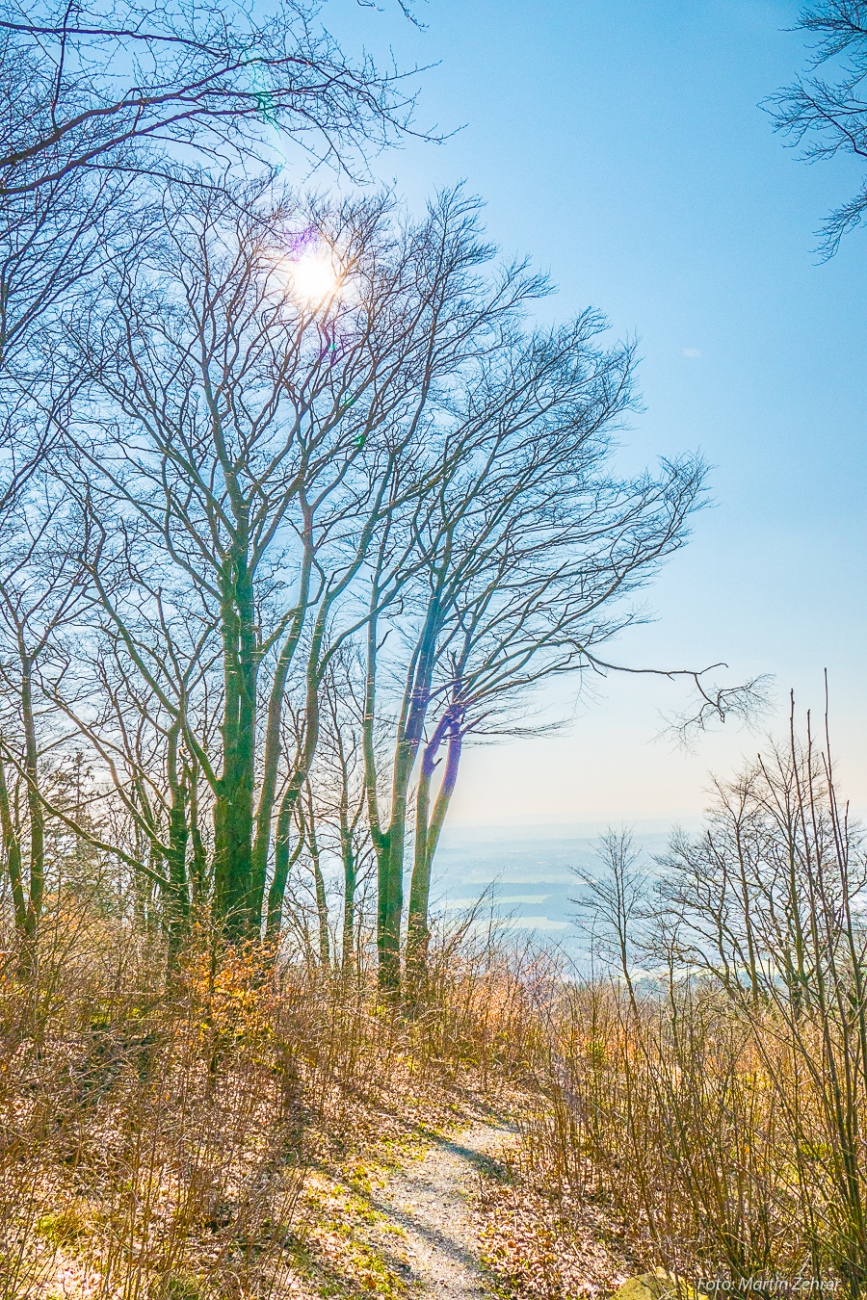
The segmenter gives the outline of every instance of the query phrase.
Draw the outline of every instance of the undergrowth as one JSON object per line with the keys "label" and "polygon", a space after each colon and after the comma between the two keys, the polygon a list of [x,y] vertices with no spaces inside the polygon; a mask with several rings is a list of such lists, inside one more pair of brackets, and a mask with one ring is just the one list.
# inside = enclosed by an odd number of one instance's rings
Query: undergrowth
{"label": "undergrowth", "polygon": [[8,951],[0,980],[0,1295],[5,1300],[58,1300],[62,1296],[133,1300],[259,1300],[278,1295],[403,1295],[406,1268],[364,1242],[375,1185],[437,1132],[456,1125],[477,1096],[493,1097],[532,1052],[533,1024],[483,953],[450,954],[440,970],[432,953],[430,986],[409,1015],[377,996],[375,980],[363,969],[348,977],[253,946],[240,950],[213,944],[203,933],[183,951],[168,971],[162,945],[115,921],[79,910],[52,912],[41,934],[38,964]]}
{"label": "undergrowth", "polygon": [[178,954],[92,901],[49,905],[36,949],[6,944],[0,980],[0,1300],[270,1300],[279,1296],[409,1296],[413,1279],[401,1235],[376,1206],[390,1170],[486,1108],[514,1121],[517,1136],[501,1179],[483,1177],[477,1194],[478,1250],[504,1295],[525,1300],[569,1300],[608,1294],[628,1273],[667,1268],[694,1285],[710,1278],[746,1295],[760,1284],[857,1299],[867,1293],[867,854],[828,790],[820,793],[815,756],[792,748],[721,791],[722,807],[701,840],[676,842],[645,918],[643,953],[634,933],[636,886],[623,855],[612,862],[613,881],[593,886],[622,960],[619,972],[594,980],[567,979],[552,959],[462,937],[432,943],[426,980],[408,1006],[378,995],[374,971],[356,965],[345,973],[259,945],[230,948],[201,930]]}

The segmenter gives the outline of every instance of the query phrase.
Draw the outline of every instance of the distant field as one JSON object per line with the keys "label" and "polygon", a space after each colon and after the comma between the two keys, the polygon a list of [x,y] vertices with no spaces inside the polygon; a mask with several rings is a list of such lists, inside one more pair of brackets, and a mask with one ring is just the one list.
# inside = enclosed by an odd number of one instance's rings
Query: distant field
{"label": "distant field", "polygon": [[[577,825],[572,827],[456,828],[444,832],[436,860],[433,893],[437,912],[452,912],[472,907],[486,890],[496,913],[511,929],[563,945],[571,953],[579,953],[584,946],[581,930],[575,923],[576,909],[574,901],[582,887],[572,874],[575,867],[593,872],[599,865],[597,846],[602,827]],[[653,857],[665,850],[671,828],[654,825],[644,830],[639,823],[633,835],[643,851],[648,871],[653,869]]]}

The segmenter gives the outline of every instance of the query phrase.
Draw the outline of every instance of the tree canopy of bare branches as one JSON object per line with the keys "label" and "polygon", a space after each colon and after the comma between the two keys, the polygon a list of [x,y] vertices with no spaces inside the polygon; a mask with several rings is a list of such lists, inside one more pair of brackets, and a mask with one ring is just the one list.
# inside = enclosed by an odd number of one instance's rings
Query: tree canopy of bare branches
{"label": "tree canopy of bare branches", "polygon": [[[691,459],[663,466],[661,475],[621,481],[610,470],[611,437],[631,400],[632,350],[600,344],[605,321],[590,311],[561,329],[534,332],[512,331],[455,394],[438,444],[439,476],[411,516],[402,550],[384,536],[372,574],[367,643],[366,757],[370,825],[380,867],[380,949],[396,980],[403,906],[404,857],[414,796],[414,857],[409,906],[410,945],[422,952],[426,941],[432,860],[458,776],[462,748],[467,737],[532,731],[533,690],[547,680],[589,667],[589,649],[629,625],[636,617],[626,598],[684,538],[689,515],[701,499],[703,467]],[[376,757],[376,730],[384,725],[392,737],[391,773],[386,781]],[[444,771],[435,791],[435,771],[445,753]],[[380,811],[383,786],[387,792],[388,816]]]}
{"label": "tree canopy of bare branches", "polygon": [[[867,72],[867,5],[861,0],[824,0],[805,9],[797,26],[815,37],[809,71],[768,100],[777,127],[797,145],[804,145],[804,157],[809,161],[826,160],[840,154],[850,154],[861,160],[867,159],[867,98],[863,89]],[[821,253],[831,257],[845,234],[862,223],[867,207],[867,178],[852,198],[830,213],[819,233]]]}
{"label": "tree canopy of bare branches", "polygon": [[192,153],[225,169],[233,160],[263,157],[270,137],[284,136],[307,147],[315,157],[327,157],[346,165],[367,146],[387,143],[407,127],[412,100],[399,73],[380,74],[368,57],[350,61],[319,23],[316,6],[304,0],[278,0],[265,7],[234,0],[226,4],[124,0],[124,4],[36,2],[0,5],[0,81],[4,102],[0,117],[0,198],[5,199],[55,184],[75,170],[148,168]]}
{"label": "tree canopy of bare branches", "polygon": [[[329,963],[338,946],[347,967],[359,941],[356,898],[375,863],[378,954],[383,987],[400,987],[405,937],[416,972],[426,954],[432,864],[469,739],[539,730],[532,712],[539,687],[557,677],[607,670],[598,649],[639,617],[629,598],[683,542],[703,491],[703,465],[688,456],[631,479],[613,471],[613,438],[632,402],[634,349],[604,343],[605,320],[592,310],[551,329],[530,322],[549,285],[524,262],[503,263],[483,234],[479,203],[458,187],[439,194],[416,220],[385,194],[303,198],[266,165],[279,130],[342,163],[407,125],[399,80],[347,62],[304,4],[278,3],[271,12],[179,6],[7,14],[0,66],[9,93],[0,120],[0,516],[26,521],[0,552],[0,815],[17,927],[34,935],[52,871],[44,846],[51,827],[107,864],[130,886],[136,917],[161,928],[175,951],[195,918],[207,915],[233,940],[276,934],[295,917],[293,870],[312,871],[316,941],[305,920],[295,928]],[[344,884],[342,939],[333,941],[323,861],[337,859]],[[722,715],[738,697],[707,690],[693,672],[705,714]],[[64,764],[76,767],[76,798],[69,801]]]}

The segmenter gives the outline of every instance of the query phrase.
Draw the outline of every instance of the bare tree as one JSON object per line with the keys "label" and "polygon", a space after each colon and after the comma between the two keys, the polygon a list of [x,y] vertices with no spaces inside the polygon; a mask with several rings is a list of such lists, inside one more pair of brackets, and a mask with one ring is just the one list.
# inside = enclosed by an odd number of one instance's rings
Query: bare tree
{"label": "bare tree", "polygon": [[[547,536],[532,537],[535,519],[525,516],[521,527],[523,501],[514,502],[511,547],[502,538],[498,562],[491,564],[480,587],[460,597],[453,628],[448,628],[447,672],[441,672],[422,761],[416,804],[415,851],[409,910],[410,942],[426,942],[431,865],[456,782],[465,737],[539,732],[546,724],[526,721],[535,687],[552,678],[589,669],[592,649],[636,621],[636,612],[623,598],[650,578],[661,560],[684,542],[688,515],[700,500],[702,466],[689,459],[665,468],[662,478],[595,486],[583,496],[549,469],[546,476],[552,502],[541,505]],[[446,747],[444,771],[436,799],[431,806],[432,774],[442,746]],[[558,534],[549,526],[553,505],[567,502]]]}
{"label": "bare tree", "polygon": [[864,1161],[867,1088],[867,932],[864,922],[867,862],[863,832],[852,824],[836,789],[826,710],[824,737],[815,738],[808,715],[805,741],[796,735],[793,708],[788,742],[761,756],[736,781],[717,782],[712,813],[701,836],[677,835],[661,861],[656,906],[660,921],[659,955],[683,976],[699,974],[723,994],[745,1025],[749,1026],[788,1140],[799,1227],[803,1224],[817,1272],[827,1260],[852,1296],[862,1294],[867,1280],[867,1180]]}
{"label": "bare tree", "polygon": [[[622,598],[649,578],[663,558],[683,542],[688,516],[700,499],[703,468],[691,459],[664,467],[661,477],[619,482],[610,472],[611,431],[630,402],[632,357],[630,348],[599,346],[602,318],[590,311],[567,327],[530,336],[513,328],[454,396],[438,438],[439,477],[408,522],[409,546],[394,558],[384,546],[372,580],[367,662],[366,754],[371,830],[380,865],[380,957],[385,985],[395,988],[399,980],[404,858],[415,797],[414,858],[409,908],[409,941],[413,961],[422,960],[427,938],[431,864],[457,779],[465,737],[539,729],[526,721],[534,686],[551,677],[587,669],[591,648],[635,621],[635,612]],[[389,734],[393,768],[387,784],[374,754],[378,728]],[[435,770],[445,750],[443,778],[435,791]],[[388,794],[388,823],[380,812],[381,792]],[[395,699],[390,688],[396,678],[402,682]]]}
{"label": "bare tree", "polygon": [[[0,802],[7,869],[11,882],[17,928],[30,942],[36,935],[45,893],[45,787],[40,766],[43,756],[57,744],[57,718],[41,695],[39,680],[49,661],[55,669],[57,642],[64,628],[81,613],[86,601],[80,555],[82,520],[48,469],[49,458],[61,439],[78,380],[67,369],[59,339],[60,320],[74,295],[80,304],[93,291],[100,268],[137,221],[128,190],[120,204],[118,177],[72,173],[52,178],[36,190],[12,196],[0,194],[0,596],[4,724],[0,758]],[[16,93],[0,108],[0,124],[22,109],[22,99]],[[22,783],[23,799],[16,805],[13,786]],[[17,76],[25,71],[17,65],[11,71]]]}
{"label": "bare tree", "polygon": [[[322,686],[322,726],[317,756],[308,783],[313,797],[308,805],[308,822],[317,824],[319,844],[330,857],[339,861],[342,874],[342,921],[340,939],[340,970],[347,975],[354,969],[359,932],[359,905],[364,895],[374,857],[366,820],[366,795],[364,779],[363,746],[364,673],[361,659],[351,649],[332,658]],[[324,880],[320,910],[320,934],[327,921]]]}
{"label": "bare tree", "polygon": [[16,928],[32,949],[42,912],[46,885],[46,832],[42,760],[59,745],[58,715],[47,706],[40,687],[43,673],[54,675],[58,669],[57,643],[65,628],[80,616],[88,601],[79,554],[86,525],[52,474],[51,457],[62,433],[72,388],[48,346],[59,300],[69,284],[81,284],[87,272],[87,250],[80,256],[71,248],[58,211],[45,211],[0,233],[0,249],[6,254],[0,269],[0,609],[0,803],[6,871],[12,891]]}
{"label": "bare tree", "polygon": [[[70,502],[57,492],[51,477],[43,471],[33,475],[14,500],[16,519],[14,529],[7,528],[0,558],[0,680],[3,690],[3,727],[0,739],[0,814],[17,928],[29,940],[35,938],[44,902],[46,877],[44,788],[41,767],[44,756],[64,740],[56,718],[46,720],[41,678],[58,672],[56,643],[66,626],[82,617],[89,600],[80,554],[82,520],[76,519]],[[23,792],[23,807],[11,799],[7,768]]]}
{"label": "bare tree", "polygon": [[[455,194],[444,196],[422,222],[400,227],[382,198],[330,209],[287,204],[276,211],[247,192],[241,204],[211,190],[167,196],[165,239],[117,265],[112,313],[69,329],[93,388],[88,419],[79,414],[76,446],[95,538],[91,568],[116,671],[137,683],[114,693],[118,703],[94,721],[67,704],[113,778],[128,814],[154,844],[154,818],[143,810],[145,755],[176,753],[179,766],[177,812],[183,841],[194,771],[208,797],[215,910],[243,930],[258,930],[270,863],[269,913],[278,916],[291,853],[292,820],[318,744],[321,686],[332,658],[368,617],[354,590],[378,533],[435,471],[423,446],[429,406],[462,359],[486,347],[503,319],[536,282],[519,270],[481,289],[473,277],[491,253],[478,239],[475,205]],[[303,723],[293,755],[286,752],[281,721],[289,688],[303,693]],[[132,697],[156,740],[123,737],[123,716]],[[304,278],[324,271],[331,279],[311,297]],[[94,688],[106,699],[106,673]],[[154,848],[174,851],[163,834]]]}
{"label": "bare tree", "polygon": [[[822,0],[803,11],[797,26],[815,37],[809,73],[775,94],[768,101],[777,127],[797,145],[804,144],[804,157],[809,161],[829,159],[840,153],[853,155],[860,160],[867,160],[867,100],[864,93],[864,83],[867,76],[867,4],[860,0]],[[861,224],[867,211],[867,183],[866,179],[852,198],[831,213],[819,232],[821,252],[827,257],[835,253],[844,234]],[[818,71],[824,68],[829,70],[826,76]]]}
{"label": "bare tree", "polygon": [[616,979],[622,979],[627,990],[631,1010],[636,1010],[636,997],[633,976],[636,952],[640,950],[640,938],[643,922],[646,918],[649,887],[648,873],[641,863],[642,854],[630,831],[624,827],[619,832],[610,828],[600,839],[597,851],[603,870],[603,875],[577,867],[572,867],[572,873],[584,887],[583,895],[571,900],[579,908],[579,916],[589,923],[593,945],[593,955],[599,957]]}
{"label": "bare tree", "polygon": [[4,3],[0,9],[0,79],[4,104],[0,117],[0,197],[7,198],[53,185],[77,169],[161,170],[169,154],[182,161],[190,150],[223,168],[234,159],[264,156],[270,131],[305,144],[314,154],[347,163],[353,153],[369,144],[385,143],[407,127],[411,102],[400,74],[380,74],[369,58],[347,61],[334,39],[318,24],[316,6],[304,0],[280,0],[262,17],[251,6],[232,0],[228,4],[142,3],[71,5],[34,0],[26,5]]}

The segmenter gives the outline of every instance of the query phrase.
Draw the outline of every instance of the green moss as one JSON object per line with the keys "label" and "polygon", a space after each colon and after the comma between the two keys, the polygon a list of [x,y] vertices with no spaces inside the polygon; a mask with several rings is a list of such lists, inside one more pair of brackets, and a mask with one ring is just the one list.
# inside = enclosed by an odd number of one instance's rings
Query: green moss
{"label": "green moss", "polygon": [[200,1300],[201,1292],[198,1281],[179,1275],[172,1274],[162,1279],[158,1285],[155,1295],[155,1300]]}
{"label": "green moss", "polygon": [[611,1300],[708,1300],[682,1279],[659,1268],[655,1273],[646,1274],[630,1279],[615,1292]]}
{"label": "green moss", "polygon": [[41,1216],[34,1225],[37,1235],[54,1246],[72,1246],[87,1233],[87,1223],[78,1205],[72,1204],[60,1210]]}

